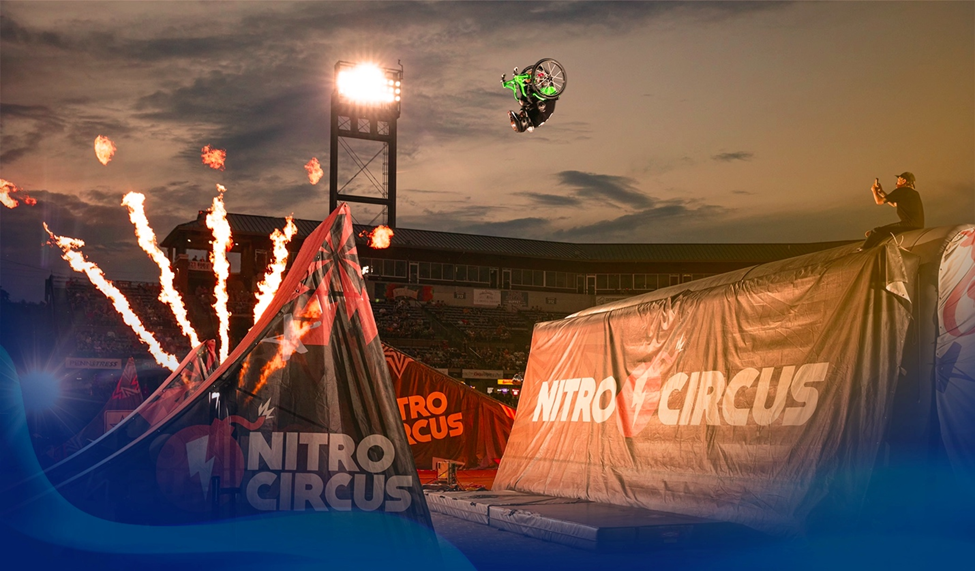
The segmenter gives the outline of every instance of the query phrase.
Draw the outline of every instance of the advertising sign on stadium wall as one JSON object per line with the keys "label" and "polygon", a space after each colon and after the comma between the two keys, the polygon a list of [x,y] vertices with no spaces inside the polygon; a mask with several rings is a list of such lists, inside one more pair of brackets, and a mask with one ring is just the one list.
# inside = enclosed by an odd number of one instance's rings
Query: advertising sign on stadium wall
{"label": "advertising sign on stadium wall", "polygon": [[462,369],[461,373],[464,379],[479,379],[496,380],[503,377],[503,370],[466,369]]}
{"label": "advertising sign on stadium wall", "polygon": [[423,286],[393,283],[385,284],[384,298],[388,299],[411,299],[419,301],[429,301],[433,299],[433,286]]}
{"label": "advertising sign on stadium wall", "polygon": [[494,289],[474,289],[472,302],[474,306],[489,307],[498,307],[502,302],[501,291]]}
{"label": "advertising sign on stadium wall", "polygon": [[945,449],[957,474],[970,489],[975,485],[975,407],[975,229],[970,228],[955,236],[946,248],[940,268],[938,293],[938,333],[936,353],[936,399]]}
{"label": "advertising sign on stadium wall", "polygon": [[806,516],[823,501],[856,504],[864,495],[887,422],[908,330],[911,299],[900,296],[904,262],[896,246],[856,255],[827,252],[764,266],[740,282],[694,291],[536,325],[516,421],[493,487],[628,505],[741,523],[763,530],[789,533],[800,529]]}
{"label": "advertising sign on stadium wall", "polygon": [[506,307],[513,310],[528,309],[528,292],[522,291],[515,291],[505,290],[501,292],[502,304]]}
{"label": "advertising sign on stadium wall", "polygon": [[79,369],[121,369],[121,359],[89,358],[69,357],[65,359],[65,367]]}

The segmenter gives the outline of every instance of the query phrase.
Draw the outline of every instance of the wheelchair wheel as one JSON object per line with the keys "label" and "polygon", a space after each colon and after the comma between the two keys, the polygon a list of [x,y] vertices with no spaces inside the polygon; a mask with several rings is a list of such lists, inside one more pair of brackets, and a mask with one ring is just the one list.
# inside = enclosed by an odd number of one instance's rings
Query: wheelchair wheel
{"label": "wheelchair wheel", "polygon": [[565,88],[567,82],[565,70],[559,62],[551,58],[544,58],[536,63],[531,70],[531,85],[535,93],[540,97],[544,99],[556,99],[561,95]]}

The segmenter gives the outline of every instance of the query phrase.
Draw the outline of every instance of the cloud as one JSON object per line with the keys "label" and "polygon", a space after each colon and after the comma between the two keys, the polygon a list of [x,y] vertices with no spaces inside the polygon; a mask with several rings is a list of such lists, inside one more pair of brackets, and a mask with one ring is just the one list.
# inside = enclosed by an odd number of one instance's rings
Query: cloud
{"label": "cloud", "polygon": [[[723,207],[712,205],[695,205],[687,201],[671,200],[641,211],[620,216],[616,218],[578,226],[553,233],[556,238],[571,241],[622,242],[661,241],[677,242],[694,241],[686,239],[686,231],[695,227],[704,226],[727,215],[730,211]],[[680,239],[674,239],[675,231],[682,234]]]}
{"label": "cloud", "polygon": [[721,162],[744,161],[749,161],[754,157],[753,153],[745,151],[737,151],[735,152],[722,153],[712,156],[711,158],[716,161]]}
{"label": "cloud", "polygon": [[488,222],[471,225],[465,228],[464,232],[473,234],[520,238],[535,238],[546,234],[551,223],[548,219],[536,217],[527,217],[518,219],[496,222]]}
{"label": "cloud", "polygon": [[525,197],[535,203],[546,206],[560,207],[563,206],[576,206],[580,205],[582,201],[574,196],[549,194],[530,192],[524,192],[519,194]]}
{"label": "cloud", "polygon": [[8,165],[23,156],[34,153],[45,139],[50,136],[65,131],[65,121],[48,107],[40,105],[32,105],[4,104],[0,103],[0,121],[3,125],[3,129],[0,133],[0,148],[4,149],[0,155],[0,162]]}
{"label": "cloud", "polygon": [[750,191],[742,190],[730,190],[731,194],[742,195],[754,195],[755,193]]}
{"label": "cloud", "polygon": [[635,187],[636,181],[631,178],[570,170],[557,173],[558,184],[573,187],[575,193],[578,197],[600,201],[607,201],[616,205],[631,208],[649,208],[653,206],[654,200],[641,192]]}

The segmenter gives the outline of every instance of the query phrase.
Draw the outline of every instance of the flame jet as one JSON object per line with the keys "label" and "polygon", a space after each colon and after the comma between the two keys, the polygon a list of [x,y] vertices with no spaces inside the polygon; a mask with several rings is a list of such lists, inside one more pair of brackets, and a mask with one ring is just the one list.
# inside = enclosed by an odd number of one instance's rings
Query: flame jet
{"label": "flame jet", "polygon": [[230,267],[227,253],[233,245],[231,229],[227,219],[227,214],[223,200],[223,194],[227,188],[217,183],[218,196],[213,199],[212,207],[206,217],[206,226],[210,228],[214,238],[210,258],[217,281],[214,290],[215,300],[213,307],[219,320],[219,336],[220,340],[219,361],[223,362],[229,356],[229,329],[230,313],[228,309],[228,301],[227,282]]}
{"label": "flame jet", "polygon": [[86,274],[92,284],[111,300],[115,308],[121,315],[124,321],[148,347],[150,352],[159,364],[174,372],[180,363],[176,357],[165,352],[159,343],[150,332],[146,330],[142,323],[132,310],[126,298],[110,281],[106,279],[102,270],[92,262],[88,261],[79,249],[85,245],[84,241],[55,235],[44,222],[44,229],[49,234],[51,242],[62,250],[62,258],[68,262],[73,270]]}
{"label": "flame jet", "polygon": [[200,345],[200,341],[188,318],[186,309],[181,296],[174,286],[174,275],[169,261],[165,254],[159,249],[154,232],[150,226],[144,211],[144,203],[145,197],[142,193],[130,192],[124,196],[122,204],[128,208],[130,220],[134,226],[139,245],[159,267],[161,290],[158,299],[170,307],[183,333],[189,340],[192,348]]}
{"label": "flame jet", "polygon": [[106,165],[111,161],[117,149],[114,143],[109,138],[99,134],[94,141],[94,148],[97,158],[101,164]]}
{"label": "flame jet", "polygon": [[293,221],[293,216],[287,216],[284,232],[276,228],[270,237],[273,243],[274,258],[263,279],[258,285],[256,296],[257,301],[254,308],[254,320],[255,324],[269,305],[277,291],[282,281],[282,275],[287,266],[288,254],[287,246],[295,234],[297,229]]}

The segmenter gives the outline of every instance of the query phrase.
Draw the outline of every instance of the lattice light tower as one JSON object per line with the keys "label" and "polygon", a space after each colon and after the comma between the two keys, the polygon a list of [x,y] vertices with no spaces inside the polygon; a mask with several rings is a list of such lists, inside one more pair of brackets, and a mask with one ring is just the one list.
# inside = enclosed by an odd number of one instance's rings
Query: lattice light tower
{"label": "lattice light tower", "polygon": [[[385,207],[387,226],[395,228],[396,218],[396,155],[397,123],[401,109],[402,69],[384,69],[372,64],[338,61],[335,66],[334,87],[331,99],[330,144],[330,193],[329,212],[333,211],[340,201],[378,205]],[[341,139],[356,139],[380,142],[382,146],[377,153],[366,161],[362,160],[348,143]],[[379,196],[366,196],[341,193],[355,178],[364,173],[375,190],[379,191]],[[338,177],[339,149],[340,144],[359,170],[340,186]],[[383,157],[383,175],[381,181],[372,175],[368,167],[381,153]]]}

